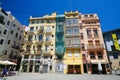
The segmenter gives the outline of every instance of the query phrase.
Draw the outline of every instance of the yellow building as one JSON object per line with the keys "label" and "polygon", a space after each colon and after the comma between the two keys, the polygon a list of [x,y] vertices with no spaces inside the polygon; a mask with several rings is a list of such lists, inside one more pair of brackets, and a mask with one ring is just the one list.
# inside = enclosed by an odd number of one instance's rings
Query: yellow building
{"label": "yellow building", "polygon": [[78,74],[83,73],[82,57],[82,55],[80,45],[80,34],[79,29],[80,31],[78,22],[79,20],[79,15],[78,11],[75,12],[65,12],[65,35],[66,43],[65,41],[66,47],[66,49],[64,57],[64,73],[67,74],[72,74],[70,73]]}

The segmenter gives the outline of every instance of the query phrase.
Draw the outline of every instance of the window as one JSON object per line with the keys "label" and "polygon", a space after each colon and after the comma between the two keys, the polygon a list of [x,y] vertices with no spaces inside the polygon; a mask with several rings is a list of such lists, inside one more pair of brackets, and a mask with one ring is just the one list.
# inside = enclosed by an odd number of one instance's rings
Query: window
{"label": "window", "polygon": [[5,55],[7,55],[7,49],[4,54]]}
{"label": "window", "polygon": [[39,35],[39,41],[42,41],[43,39],[43,35]]}
{"label": "window", "polygon": [[51,27],[54,29],[54,26]]}
{"label": "window", "polygon": [[101,51],[97,51],[98,59],[103,59],[103,55]]}
{"label": "window", "polygon": [[10,40],[8,40],[8,44],[10,44]]}
{"label": "window", "polygon": [[19,37],[19,40],[21,40],[21,34]]}
{"label": "window", "polygon": [[8,27],[10,23],[10,22],[9,20],[7,23]]}
{"label": "window", "polygon": [[16,39],[18,37],[18,33],[16,33]]}
{"label": "window", "polygon": [[24,58],[25,59],[29,59],[29,55],[25,55]]}
{"label": "window", "polygon": [[4,25],[5,23],[4,22],[4,18],[1,14],[0,17],[0,23]]}
{"label": "window", "polygon": [[88,45],[93,45],[93,41],[89,40],[88,43]]}
{"label": "window", "polygon": [[37,46],[37,51],[40,51],[42,46],[40,45]]}
{"label": "window", "polygon": [[98,40],[96,40],[95,43],[96,45],[100,45],[100,41]]}
{"label": "window", "polygon": [[47,45],[45,45],[45,51],[48,51],[49,46]]}
{"label": "window", "polygon": [[31,24],[34,24],[34,21],[32,21]]}
{"label": "window", "polygon": [[11,34],[13,34],[13,30],[12,29]]}
{"label": "window", "polygon": [[12,25],[15,27],[15,24]]}
{"label": "window", "polygon": [[94,52],[90,52],[90,57],[91,59],[95,59],[95,55]]}
{"label": "window", "polygon": [[115,45],[112,45],[111,47],[112,51],[116,51]]}
{"label": "window", "polygon": [[41,21],[41,23],[44,23],[44,21]]}
{"label": "window", "polygon": [[94,29],[93,31],[94,37],[98,37],[98,33],[97,29]]}
{"label": "window", "polygon": [[79,57],[80,55],[79,51],[77,51],[79,50],[75,51],[75,57]]}
{"label": "window", "polygon": [[84,39],[83,33],[80,33],[80,38],[83,39]]}
{"label": "window", "polygon": [[51,30],[51,27],[47,27],[46,30],[48,32],[52,31]]}
{"label": "window", "polygon": [[90,16],[91,17],[93,17],[92,13]]}
{"label": "window", "polygon": [[85,49],[85,45],[83,44],[81,44],[82,48],[82,51],[86,50]]}
{"label": "window", "polygon": [[36,30],[38,30],[38,26],[36,26]]}
{"label": "window", "polygon": [[88,29],[87,31],[87,35],[90,36],[91,36],[91,30]]}
{"label": "window", "polygon": [[9,56],[9,58],[13,58],[13,52],[12,50]]}
{"label": "window", "polygon": [[28,41],[32,41],[32,36],[28,36]]}
{"label": "window", "polygon": [[34,27],[32,27],[31,26],[30,31],[34,31]]}
{"label": "window", "polygon": [[114,59],[118,59],[118,53],[114,53],[113,55]]}
{"label": "window", "polygon": [[36,59],[40,59],[40,55],[36,55],[35,58]]}
{"label": "window", "polygon": [[68,51],[68,57],[72,57],[72,52],[70,51]]}
{"label": "window", "polygon": [[4,40],[2,38],[0,41],[1,46],[3,44]]}
{"label": "window", "polygon": [[8,33],[7,32],[6,28],[3,33],[4,34]]}
{"label": "window", "polygon": [[88,15],[84,15],[84,17],[88,17]]}
{"label": "window", "polygon": [[50,35],[47,35],[46,37],[46,41],[50,41]]}

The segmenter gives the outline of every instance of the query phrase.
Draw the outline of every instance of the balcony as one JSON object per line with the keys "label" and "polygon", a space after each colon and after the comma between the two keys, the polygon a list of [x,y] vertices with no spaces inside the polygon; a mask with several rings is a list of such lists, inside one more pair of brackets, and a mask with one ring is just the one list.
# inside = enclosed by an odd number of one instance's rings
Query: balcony
{"label": "balcony", "polygon": [[80,34],[78,33],[66,33],[66,38],[67,36],[70,37],[80,37]]}
{"label": "balcony", "polygon": [[64,27],[58,27],[57,30],[57,32],[64,32]]}
{"label": "balcony", "polygon": [[16,50],[20,50],[20,47],[15,45],[12,45],[12,48]]}
{"label": "balcony", "polygon": [[74,26],[78,27],[80,25],[78,24],[67,24],[64,26],[69,27],[74,27],[72,26],[76,27]]}
{"label": "balcony", "polygon": [[34,31],[28,31],[27,34],[30,35],[34,35]]}
{"label": "balcony", "polygon": [[64,22],[58,22],[57,25],[64,25]]}
{"label": "balcony", "polygon": [[30,54],[30,49],[29,49],[25,51],[24,54]]}
{"label": "balcony", "polygon": [[46,40],[45,43],[45,45],[51,45],[52,40]]}
{"label": "balcony", "polygon": [[37,40],[37,44],[43,44],[43,40],[39,40],[38,42]]}
{"label": "balcony", "polygon": [[104,45],[102,44],[98,44],[100,45],[87,45],[87,49],[90,50],[95,50],[98,49],[96,50],[100,49],[104,49]]}
{"label": "balcony", "polygon": [[47,30],[45,31],[46,35],[51,35],[52,34],[52,30]]}
{"label": "balcony", "polygon": [[28,40],[27,43],[28,44],[32,44],[34,42],[32,40]]}
{"label": "balcony", "polygon": [[89,17],[91,16],[85,17],[83,17],[82,20],[84,21],[88,20],[86,21],[93,20],[99,20],[99,18],[97,16],[93,15],[94,16]]}
{"label": "balcony", "polygon": [[44,56],[46,56],[50,55],[51,50],[50,52],[50,50],[45,50],[47,51],[42,51]]}
{"label": "balcony", "polygon": [[44,29],[41,29],[39,30],[38,31],[39,36],[40,34],[43,35],[44,33]]}
{"label": "balcony", "polygon": [[66,48],[80,48],[80,44],[66,44]]}

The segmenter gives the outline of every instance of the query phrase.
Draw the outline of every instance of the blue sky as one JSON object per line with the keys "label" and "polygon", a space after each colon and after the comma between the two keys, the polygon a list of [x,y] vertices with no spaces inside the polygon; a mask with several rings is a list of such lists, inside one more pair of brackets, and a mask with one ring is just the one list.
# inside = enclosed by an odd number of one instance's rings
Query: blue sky
{"label": "blue sky", "polygon": [[57,12],[57,14],[62,14],[66,11],[72,11],[70,10],[74,11],[78,10],[79,12],[84,14],[91,13],[97,13],[98,17],[99,15],[102,30],[103,32],[115,29],[120,28],[120,0],[70,0],[72,1],[68,0],[0,0],[0,6],[2,6],[2,8],[6,11],[11,11],[14,16],[19,20],[20,23],[24,25],[24,24],[28,26],[28,20],[31,15],[34,16],[39,16],[37,17],[42,16],[48,14],[50,14],[54,12]]}

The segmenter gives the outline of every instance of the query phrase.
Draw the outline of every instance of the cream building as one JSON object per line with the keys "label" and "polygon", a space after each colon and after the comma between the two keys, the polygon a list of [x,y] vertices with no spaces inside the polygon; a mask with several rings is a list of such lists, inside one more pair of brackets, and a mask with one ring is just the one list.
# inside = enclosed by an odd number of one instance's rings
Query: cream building
{"label": "cream building", "polygon": [[3,60],[9,60],[17,63],[17,58],[21,55],[20,53],[20,49],[23,39],[24,27],[16,20],[18,19],[14,19],[16,18],[12,16],[10,12],[5,12],[1,7],[0,10],[0,59]]}
{"label": "cream building", "polygon": [[21,63],[21,69],[25,72],[41,72],[41,71],[45,73],[54,71],[52,66],[53,64],[53,60],[55,56],[55,34],[56,24],[55,19],[56,13],[53,13],[53,14],[49,16],[50,15],[42,16],[44,17],[39,17],[33,18],[35,17],[30,16],[28,29],[26,37],[25,41],[26,40],[27,40],[24,46],[24,50]]}

